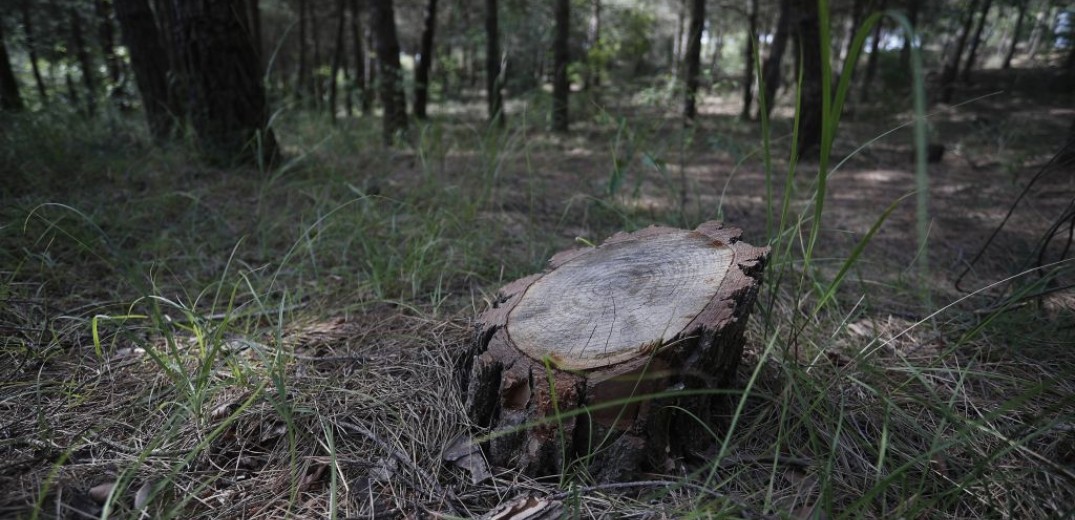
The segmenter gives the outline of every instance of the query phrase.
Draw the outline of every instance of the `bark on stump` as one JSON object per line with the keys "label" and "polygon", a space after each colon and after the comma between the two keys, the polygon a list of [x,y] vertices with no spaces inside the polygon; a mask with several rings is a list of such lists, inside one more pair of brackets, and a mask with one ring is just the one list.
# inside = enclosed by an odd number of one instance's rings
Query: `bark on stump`
{"label": "bark on stump", "polygon": [[740,230],[709,221],[692,231],[662,227],[614,235],[598,247],[568,250],[554,255],[546,272],[516,280],[501,289],[493,306],[479,318],[476,338],[461,367],[466,405],[472,422],[492,435],[483,446],[491,465],[517,468],[535,477],[559,474],[573,463],[583,464],[600,481],[621,480],[642,469],[665,470],[670,460],[698,449],[708,437],[695,417],[673,411],[669,406],[681,407],[704,422],[710,417],[714,394],[691,393],[654,399],[637,399],[633,397],[669,391],[730,387],[741,356],[746,321],[755,299],[769,250],[739,242]]}

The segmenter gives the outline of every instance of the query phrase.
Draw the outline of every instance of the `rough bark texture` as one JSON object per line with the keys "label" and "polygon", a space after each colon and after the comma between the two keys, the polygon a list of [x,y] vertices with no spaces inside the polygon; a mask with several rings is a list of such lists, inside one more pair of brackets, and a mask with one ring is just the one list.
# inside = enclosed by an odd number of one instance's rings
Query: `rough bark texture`
{"label": "rough bark texture", "polygon": [[553,74],[552,129],[556,132],[567,132],[569,128],[568,99],[570,86],[568,75],[569,51],[570,16],[570,0],[555,0],[555,21],[556,25],[553,46],[554,69]]}
{"label": "rough bark texture", "polygon": [[[547,272],[516,280],[500,290],[498,301],[478,319],[476,339],[460,366],[468,412],[475,426],[493,434],[484,447],[493,466],[514,467],[534,476],[556,475],[572,462],[583,460],[598,481],[621,480],[643,469],[664,470],[671,459],[701,448],[700,424],[686,414],[673,414],[667,405],[681,406],[705,422],[717,401],[709,395],[673,395],[675,391],[730,387],[741,355],[746,321],[756,296],[768,250],[739,242],[740,230],[709,221],[692,231],[660,227],[615,235],[596,248],[567,250],[552,257]],[[638,397],[673,390],[659,399]]]}
{"label": "rough bark texture", "polygon": [[179,47],[177,51],[188,79],[189,115],[202,152],[210,161],[220,164],[233,164],[242,162],[268,164],[275,159],[277,152],[275,137],[267,127],[268,111],[260,70],[254,48],[240,18],[246,16],[240,0],[189,0],[176,3]]}
{"label": "rough bark texture", "polygon": [[977,10],[978,0],[972,0],[971,5],[964,18],[962,28],[960,32],[954,49],[949,57],[947,62],[941,74],[940,83],[941,92],[940,101],[944,103],[950,103],[954,94],[955,81],[958,74],[964,48],[973,24],[974,15]]}
{"label": "rough bark texture", "polygon": [[742,85],[742,109],[740,114],[740,118],[745,121],[751,119],[751,106],[753,98],[753,81],[756,73],[755,68],[755,55],[757,39],[758,0],[748,0],[749,4],[748,25],[748,33],[744,47],[744,75]]}
{"label": "rough bark texture", "polygon": [[800,62],[799,67],[802,72],[802,83],[800,89],[801,108],[798,147],[799,155],[806,158],[815,158],[820,150],[822,126],[823,98],[822,78],[821,45],[818,5],[815,0],[794,0],[794,9],[797,19],[797,38]]}
{"label": "rough bark texture", "polygon": [[499,35],[498,28],[498,0],[485,0],[486,60],[486,82],[488,109],[488,115],[491,122],[500,126],[504,126],[504,119],[501,93],[502,73],[500,65]]}
{"label": "rough bark texture", "polygon": [[0,24],[0,110],[11,111],[19,111],[23,109],[24,105],[19,90],[19,86],[13,71],[4,38],[2,24]]}
{"label": "rough bark texture", "polygon": [[436,21],[437,0],[428,0],[423,26],[420,54],[415,70],[415,89],[414,112],[415,117],[419,119],[426,119],[430,76],[430,71],[434,53],[434,41]]}
{"label": "rough bark texture", "polygon": [[405,131],[407,126],[406,109],[406,101],[403,89],[402,74],[399,57],[400,51],[396,30],[393,0],[374,0],[371,5],[371,23],[375,32],[376,50],[380,67],[381,89],[381,101],[384,108],[383,131],[384,142],[387,146],[392,143],[397,132]]}
{"label": "rough bark texture", "polygon": [[764,87],[762,91],[765,100],[767,113],[771,113],[775,104],[775,97],[781,82],[781,64],[791,27],[791,0],[780,0],[780,11],[775,32],[769,52],[763,67],[763,75]]}
{"label": "rough bark texture", "polygon": [[154,17],[147,0],[115,0],[115,10],[125,45],[126,45],[151,134],[158,140],[166,139],[173,131],[175,118],[179,115],[173,113],[168,90],[168,59]]}
{"label": "rough bark texture", "polygon": [[689,121],[693,120],[697,114],[696,99],[699,83],[702,34],[705,22],[705,0],[692,0],[691,7],[687,48],[685,57],[686,63],[684,114],[685,118]]}

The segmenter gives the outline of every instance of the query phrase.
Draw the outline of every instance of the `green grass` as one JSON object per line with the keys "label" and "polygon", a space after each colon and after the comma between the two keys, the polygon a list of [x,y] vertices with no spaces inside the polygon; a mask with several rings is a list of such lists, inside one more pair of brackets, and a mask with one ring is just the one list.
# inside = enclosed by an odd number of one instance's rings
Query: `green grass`
{"label": "green grass", "polygon": [[[136,501],[153,518],[391,516],[394,511],[478,514],[519,493],[549,492],[578,516],[623,516],[656,510],[675,518],[798,517],[881,518],[1064,517],[1075,502],[1075,396],[1072,317],[1054,300],[975,313],[982,299],[943,291],[935,282],[944,250],[927,241],[929,185],[920,153],[907,183],[850,225],[833,197],[859,187],[835,184],[834,170],[861,170],[857,146],[878,136],[840,119],[849,73],[826,91],[824,144],[818,165],[794,160],[795,121],[777,118],[760,126],[705,117],[693,130],[647,106],[595,107],[570,137],[549,136],[540,111],[512,113],[505,131],[488,131],[480,119],[436,117],[401,148],[385,151],[374,119],[346,120],[332,128],[324,115],[284,111],[276,120],[287,158],[277,171],[211,169],[192,160],[187,145],[153,149],[135,124],[88,122],[60,113],[5,116],[0,132],[0,164],[11,165],[0,210],[0,413],[0,517],[44,518],[62,505],[95,507],[85,493],[99,483],[116,483],[101,507],[108,518],[137,518]],[[474,486],[463,472],[442,462],[440,450],[468,427],[453,377],[457,356],[471,339],[470,319],[487,306],[502,283],[539,270],[552,252],[653,223],[691,226],[717,216],[740,217],[750,243],[770,242],[774,252],[750,328],[739,388],[702,391],[733,402],[725,418],[707,425],[714,450],[689,472],[617,488],[594,484],[583,460],[553,482],[535,482],[510,473]],[[924,143],[925,109],[914,97],[915,145]],[[918,206],[908,220],[900,201],[913,192]],[[551,424],[593,411],[573,409],[547,419]],[[894,239],[885,235],[902,215],[906,228]],[[870,18],[855,40],[859,48],[877,18]],[[985,275],[994,283],[1009,275],[998,269]],[[828,167],[846,149],[854,156]]]}

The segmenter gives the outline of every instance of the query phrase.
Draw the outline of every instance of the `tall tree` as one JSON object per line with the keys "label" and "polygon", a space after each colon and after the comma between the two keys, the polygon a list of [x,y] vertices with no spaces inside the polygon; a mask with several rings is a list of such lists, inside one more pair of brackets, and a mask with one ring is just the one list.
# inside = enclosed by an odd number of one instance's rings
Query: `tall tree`
{"label": "tall tree", "polygon": [[[867,60],[867,64],[862,83],[860,93],[860,99],[864,102],[868,101],[873,79],[875,77],[880,53],[880,42],[882,37],[883,19],[877,22],[874,28],[870,50],[870,54]],[[878,10],[883,12],[887,7],[887,0],[880,0],[879,8]]]}
{"label": "tall tree", "polygon": [[911,47],[914,42],[914,36],[918,33],[918,22],[920,7],[920,0],[908,0],[907,16],[911,26],[915,33],[915,35],[905,34],[900,56],[900,71],[909,71],[911,62]]}
{"label": "tall tree", "polygon": [[962,72],[962,80],[968,84],[971,80],[971,72],[975,62],[983,30],[986,24],[993,0],[984,0],[979,19],[971,44],[968,56]]}
{"label": "tall tree", "polygon": [[308,0],[298,0],[298,61],[295,84],[295,89],[298,98],[304,101],[308,98],[310,90],[307,56],[307,27],[308,23],[307,8]]}
{"label": "tall tree", "polygon": [[781,82],[781,64],[791,27],[791,0],[780,0],[779,13],[776,29],[770,46],[769,53],[763,65],[763,74],[764,88],[762,93],[765,97],[767,110],[770,114],[775,104],[775,97]]}
{"label": "tall tree", "polygon": [[488,109],[488,115],[491,122],[503,128],[505,119],[501,95],[502,77],[499,44],[498,15],[498,0],[485,0],[486,63],[486,82]]}
{"label": "tall tree", "polygon": [[687,121],[693,121],[697,114],[696,99],[699,83],[702,37],[705,21],[705,0],[691,0],[691,7],[687,48],[685,57],[686,61],[684,115]]}
{"label": "tall tree", "polygon": [[21,0],[20,5],[21,17],[26,38],[26,45],[33,75],[40,99],[42,104],[46,104],[48,97],[46,88],[39,68],[38,47],[30,9],[30,0]]}
{"label": "tall tree", "polygon": [[940,84],[941,92],[940,101],[944,103],[950,103],[954,94],[954,84],[958,74],[964,48],[968,37],[972,28],[974,16],[977,11],[978,0],[971,0],[969,10],[968,8],[962,22],[962,27],[957,37],[957,40],[954,48],[949,56],[940,78]]}
{"label": "tall tree", "polygon": [[329,81],[329,94],[328,109],[332,123],[336,123],[337,108],[338,78],[342,64],[343,65],[344,45],[344,35],[346,24],[346,0],[337,0],[337,6],[336,17],[337,25],[335,39],[335,46]]}
{"label": "tall tree", "polygon": [[590,0],[590,16],[587,28],[587,55],[586,66],[583,79],[584,87],[587,89],[600,86],[603,63],[604,58],[600,54],[602,53],[601,44],[601,0]]}
{"label": "tall tree", "polygon": [[115,50],[115,39],[112,15],[112,3],[108,0],[96,0],[94,5],[98,23],[98,38],[102,51],[111,87],[117,87],[121,80],[121,61]]}
{"label": "tall tree", "polygon": [[744,48],[744,75],[743,79],[742,108],[739,118],[745,121],[750,119],[751,115],[751,107],[753,96],[753,82],[755,75],[755,61],[756,45],[758,37],[757,30],[759,0],[748,0],[749,5],[748,16],[748,32]]}
{"label": "tall tree", "polygon": [[1020,38],[1020,34],[1025,20],[1029,0],[1016,0],[1018,13],[1016,23],[1012,35],[1010,44],[1003,60],[1002,69],[1009,70]]}
{"label": "tall tree", "polygon": [[361,18],[361,12],[362,0],[351,0],[351,18],[352,42],[354,58],[354,84],[359,97],[362,114],[367,114],[371,108],[371,98],[368,92],[369,86],[366,82],[366,53],[363,44],[363,36]]}
{"label": "tall tree", "polygon": [[423,26],[420,52],[415,69],[415,96],[413,109],[415,117],[422,120],[427,118],[427,107],[431,66],[434,54],[434,37],[436,21],[437,0],[428,0]]}
{"label": "tall tree", "polygon": [[268,109],[256,52],[243,24],[243,0],[187,0],[175,2],[178,54],[187,78],[189,116],[202,152],[210,161],[220,164],[235,164],[241,162],[273,163],[276,159],[277,147],[274,134],[268,126]]}
{"label": "tall tree", "polygon": [[569,128],[568,99],[570,87],[568,73],[569,51],[570,15],[570,0],[555,0],[554,8],[555,30],[553,45],[553,57],[554,61],[553,82],[552,117],[552,130],[556,132],[567,132]]}
{"label": "tall tree", "polygon": [[820,149],[822,126],[823,100],[820,24],[818,2],[814,0],[794,0],[794,8],[797,18],[796,28],[799,65],[802,76],[799,98],[801,103],[800,122],[798,137],[798,146],[799,154],[804,157],[815,157]]}
{"label": "tall tree", "polygon": [[69,7],[68,12],[68,18],[71,42],[80,66],[84,85],[86,89],[86,112],[91,115],[96,111],[96,95],[97,87],[96,74],[91,57],[85,43],[82,31],[82,21],[75,7]]}
{"label": "tall tree", "polygon": [[9,111],[21,111],[24,107],[17,80],[11,65],[5,41],[2,22],[0,25],[0,110]]}
{"label": "tall tree", "polygon": [[122,37],[129,54],[131,63],[151,134],[158,140],[166,139],[173,132],[175,119],[178,115],[174,110],[168,87],[168,62],[160,34],[147,0],[115,0],[114,8],[121,30]]}
{"label": "tall tree", "polygon": [[384,108],[383,138],[386,145],[391,145],[397,132],[405,131],[407,126],[406,101],[403,89],[399,55],[400,49],[396,31],[393,0],[372,0],[371,5],[371,24],[374,28],[378,61],[380,65],[380,85],[381,101]]}

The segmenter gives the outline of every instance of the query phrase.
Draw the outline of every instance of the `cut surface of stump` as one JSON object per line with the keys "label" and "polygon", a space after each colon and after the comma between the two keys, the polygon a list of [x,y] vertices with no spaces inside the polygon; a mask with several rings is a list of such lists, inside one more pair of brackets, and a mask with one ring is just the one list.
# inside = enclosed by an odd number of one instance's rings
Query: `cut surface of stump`
{"label": "cut surface of stump", "polygon": [[671,459],[697,447],[704,425],[670,412],[672,404],[705,421],[714,400],[703,392],[674,392],[730,386],[742,351],[745,322],[756,296],[768,250],[739,242],[740,230],[709,221],[692,230],[656,227],[615,235],[596,248],[571,249],[553,256],[546,272],[517,280],[503,287],[492,307],[479,318],[476,338],[461,367],[468,411],[474,424],[490,433],[484,447],[492,465],[518,468],[533,476],[557,475],[573,462],[583,464],[599,480],[618,480],[644,468],[664,470]]}

